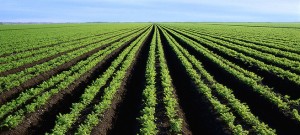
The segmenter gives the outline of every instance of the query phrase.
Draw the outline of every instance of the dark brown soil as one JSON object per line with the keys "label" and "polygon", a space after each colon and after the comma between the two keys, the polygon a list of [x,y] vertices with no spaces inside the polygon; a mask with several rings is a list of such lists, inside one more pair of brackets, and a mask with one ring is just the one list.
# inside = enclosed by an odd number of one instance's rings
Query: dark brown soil
{"label": "dark brown soil", "polygon": [[[55,125],[55,122],[56,118],[59,113],[62,114],[68,113],[72,110],[69,109],[72,107],[72,103],[76,103],[76,102],[80,101],[80,96],[84,93],[84,89],[88,86],[99,77],[102,73],[106,71],[106,69],[110,66],[112,61],[116,58],[118,54],[126,48],[133,40],[130,40],[121,47],[119,48],[104,59],[98,64],[97,68],[89,71],[89,76],[75,88],[71,94],[65,95],[64,99],[61,103],[57,104],[57,108],[53,108],[52,111],[49,112],[43,115],[41,119],[43,120],[43,121],[39,123],[38,127],[33,127],[32,130],[37,132],[32,133],[34,134],[42,134],[46,132],[50,132],[51,128],[52,130]],[[96,97],[101,97],[103,93],[103,90],[96,95]],[[96,102],[97,104],[97,101],[93,101],[91,102]]]}
{"label": "dark brown soil", "polygon": [[[157,97],[159,104],[157,109],[156,109],[158,112],[157,117],[156,115],[158,121],[163,120],[165,120],[162,125],[168,125],[166,126],[161,126],[165,128],[159,129],[159,134],[170,134],[170,125],[169,120],[166,115],[165,113],[166,111],[165,106],[163,100],[163,90],[162,85],[161,83],[157,83],[157,84],[156,88],[158,89],[157,93]],[[176,109],[178,110],[178,114],[181,119],[183,119],[182,128],[182,134],[187,135],[191,135],[192,133],[189,128],[189,126],[186,119],[185,114],[182,109],[179,103]],[[161,73],[160,75],[161,69],[161,68],[159,64],[159,61],[156,61],[156,67],[157,71],[156,72],[158,73],[156,77],[156,80],[159,82],[161,82],[161,77],[160,79]],[[180,102],[177,93],[176,93],[177,91],[172,83],[174,90],[173,94],[175,98],[178,102],[178,103]],[[169,69],[173,67],[168,66],[168,70]],[[161,110],[163,111],[158,111]],[[166,132],[161,132],[164,131]],[[160,34],[162,34],[161,32]]]}
{"label": "dark brown soil", "polygon": [[[99,91],[96,95],[95,97],[89,105],[81,112],[80,111],[80,115],[76,121],[68,131],[67,134],[74,134],[77,130],[78,126],[87,118],[88,114],[89,114],[93,111],[93,107],[101,101],[101,98],[104,93],[104,89],[109,86],[109,85],[113,78],[113,76],[111,76],[106,83]],[[120,68],[121,66],[120,64],[116,69]]]}
{"label": "dark brown soil", "polygon": [[[92,134],[119,134],[130,134],[134,132],[137,133],[137,132],[131,129],[135,129],[137,124],[136,121],[138,111],[139,105],[141,98],[141,91],[140,86],[145,86],[140,76],[144,76],[144,72],[140,74],[142,70],[145,70],[145,63],[144,61],[145,57],[143,57],[147,52],[148,44],[151,39],[151,35],[153,34],[153,27],[152,32],[148,35],[145,41],[144,40],[136,55],[136,59],[132,63],[129,69],[128,69],[121,88],[118,90],[117,94],[113,100],[111,108],[106,111],[102,118],[100,124],[93,128]],[[124,111],[127,112],[126,110],[129,110],[133,113],[125,114]],[[135,86],[135,89],[129,89]],[[130,106],[132,108],[126,108]],[[123,119],[126,117],[128,119]],[[131,104],[131,106],[127,105]],[[138,102],[131,102],[136,101]],[[138,84],[134,85],[133,84]]]}
{"label": "dark brown soil", "polygon": [[[164,49],[167,62],[170,72],[176,91],[179,101],[179,105],[181,106],[183,111],[185,115],[186,120],[192,134],[220,135],[223,134],[231,134],[225,128],[227,127],[219,120],[215,118],[219,117],[213,112],[211,107],[207,100],[204,99],[202,94],[200,94],[187,73],[184,67],[166,40],[165,35],[161,34],[161,37]],[[162,34],[161,30],[160,31]]]}
{"label": "dark brown soil", "polygon": [[[65,107],[58,107],[60,106],[64,106],[64,104],[66,104],[70,105],[72,103],[68,103],[68,101],[64,98],[71,94],[72,95],[74,91],[74,90],[79,89],[80,85],[86,81],[87,81],[87,78],[91,76],[93,72],[101,67],[112,55],[116,55],[122,49],[120,48],[119,48],[104,59],[100,62],[91,70],[87,72],[82,76],[74,82],[66,89],[61,91],[57,94],[56,94],[49,100],[48,104],[45,105],[33,113],[27,114],[25,120],[18,126],[15,129],[3,131],[0,134],[17,134],[15,135],[22,134],[32,134],[36,132],[39,132],[48,131],[47,126],[48,122],[50,121],[54,122],[55,119],[43,119],[43,116],[49,115],[51,115],[46,117],[48,117],[55,116],[53,117],[57,116],[52,114],[53,113],[57,114],[60,113],[55,110],[56,108],[65,109]],[[138,37],[134,37],[131,41],[124,44],[125,46],[129,44],[132,41]],[[47,129],[38,129],[42,126]]]}
{"label": "dark brown soil", "polygon": [[[225,41],[231,43],[239,45],[244,45],[241,43],[239,43],[235,41],[229,40],[228,38],[215,36],[213,35],[205,34],[194,31],[193,32],[203,35],[208,36],[212,38]],[[291,60],[298,61],[298,59],[291,57],[286,57],[285,55],[274,53],[270,53],[269,51],[261,50],[257,50],[262,52],[264,53],[268,53],[273,55],[277,57],[280,57],[285,58]],[[281,51],[285,51],[283,50],[272,47],[266,46],[269,48],[276,49]],[[254,47],[250,47],[249,45],[249,49],[250,48],[256,49]],[[241,42],[246,43],[248,42],[241,41]]]}
{"label": "dark brown soil", "polygon": [[164,102],[164,93],[163,88],[161,82],[161,77],[160,79],[161,73],[160,75],[161,68],[159,64],[158,56],[157,55],[156,64],[156,74],[157,72],[156,79],[156,93],[157,103],[155,111],[156,122],[158,131],[158,134],[170,134],[171,125],[170,124],[170,120],[167,116],[166,114],[166,110]]}
{"label": "dark brown soil", "polygon": [[[176,38],[177,41],[199,60],[203,63],[204,68],[214,77],[216,81],[224,85],[233,90],[233,94],[242,102],[246,103],[249,107],[252,113],[265,123],[269,125],[271,128],[276,129],[277,134],[293,134],[299,132],[300,124],[286,116],[275,106],[263,97],[258,94],[252,90],[249,86],[240,81],[232,75],[214,63],[204,56],[203,56],[191,47],[185,43],[180,41],[176,36],[172,35]],[[244,65],[244,64],[234,59],[219,51],[209,47],[204,44],[200,44],[212,50],[215,53],[235,63],[238,63],[238,65]],[[248,69],[244,66],[241,67]],[[192,39],[191,37],[188,38]]]}
{"label": "dark brown soil", "polygon": [[[243,129],[250,131],[250,135],[252,132],[252,126],[244,122],[242,118],[241,118],[239,114],[233,110],[233,112],[232,112],[234,115],[235,117],[236,115],[235,124],[238,124],[243,125]],[[222,97],[217,93],[215,89],[212,89],[212,94],[223,104],[228,105],[228,101]],[[211,83],[207,80],[204,78],[203,77],[203,81],[209,86],[211,86]],[[198,73],[201,74],[200,71],[199,72],[195,66],[193,66],[195,70],[197,70]]]}
{"label": "dark brown soil", "polygon": [[[171,134],[171,130],[170,119],[167,117],[166,112],[166,107],[164,103],[164,92],[163,87],[161,81],[162,83],[161,76],[162,76],[161,71],[162,70],[160,66],[159,56],[157,54],[155,64],[157,76],[156,74],[156,94],[157,102],[155,115],[158,132],[158,134]],[[172,94],[176,94],[175,92]]]}
{"label": "dark brown soil", "polygon": [[[255,73],[260,76],[263,77],[262,83],[272,88],[273,88],[274,91],[283,95],[288,95],[292,98],[290,99],[299,99],[300,97],[300,91],[297,90],[300,89],[300,86],[289,80],[285,78],[281,78],[274,74],[269,72],[260,70],[260,68],[243,62],[240,60],[236,58],[234,58],[228,55],[223,53],[220,51],[210,47],[208,45],[204,44],[201,44],[204,46],[213,51],[217,54],[234,63],[235,63],[242,68]],[[195,41],[193,38],[186,35],[186,36]],[[180,33],[184,35],[186,34],[179,32]],[[174,30],[177,31],[178,33],[178,30]]]}
{"label": "dark brown soil", "polygon": [[[117,40],[113,41],[110,43],[109,44],[98,47],[90,51],[75,58],[70,61],[63,64],[49,71],[43,73],[37,76],[26,81],[21,85],[10,90],[4,92],[0,94],[0,95],[2,98],[0,100],[0,105],[6,102],[7,101],[12,99],[18,96],[20,92],[21,92],[26,89],[34,86],[48,79],[54,75],[58,74],[64,71],[69,69],[78,62],[82,60],[87,59],[88,57],[102,49],[103,49],[111,44],[116,42],[120,40],[125,37],[122,37]],[[125,36],[126,37],[130,35]]]}
{"label": "dark brown soil", "polygon": [[[7,75],[22,71],[23,70],[27,68],[32,67],[39,64],[46,62],[63,55],[73,51],[78,50],[82,48],[86,47],[90,45],[96,44],[102,41],[108,40],[115,37],[117,37],[120,35],[115,35],[110,37],[109,37],[105,39],[99,41],[95,41],[91,43],[86,44],[82,46],[68,50],[64,52],[61,52],[51,56],[41,59],[37,61],[31,62],[33,63],[28,63],[18,67],[5,71],[0,73],[0,76],[7,76]],[[114,41],[113,42],[120,40],[118,39]]]}

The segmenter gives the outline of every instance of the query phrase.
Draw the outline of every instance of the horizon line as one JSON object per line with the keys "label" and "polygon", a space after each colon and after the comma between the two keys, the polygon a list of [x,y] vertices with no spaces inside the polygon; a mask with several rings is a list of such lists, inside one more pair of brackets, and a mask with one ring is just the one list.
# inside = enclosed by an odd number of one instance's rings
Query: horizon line
{"label": "horizon line", "polygon": [[30,22],[16,22],[2,21],[4,22],[0,22],[0,24],[60,24],[77,23],[300,23],[300,21],[280,21],[276,22],[270,21],[152,21],[154,22],[150,21],[106,21],[100,22],[102,21],[88,22],[54,22],[34,22],[36,21]]}

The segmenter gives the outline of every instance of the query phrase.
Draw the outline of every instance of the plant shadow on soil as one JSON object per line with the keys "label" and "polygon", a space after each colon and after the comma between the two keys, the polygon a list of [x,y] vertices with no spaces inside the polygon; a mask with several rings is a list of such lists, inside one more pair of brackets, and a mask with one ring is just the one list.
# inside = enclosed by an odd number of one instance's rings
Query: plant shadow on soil
{"label": "plant shadow on soil", "polygon": [[[271,87],[274,91],[283,95],[287,95],[290,96],[291,99],[299,99],[300,97],[300,90],[299,92],[300,86],[293,82],[292,82],[285,78],[281,78],[273,74],[266,71],[263,71],[258,68],[257,67],[246,64],[245,63],[241,61],[231,57],[217,50],[210,47],[206,47],[208,48],[211,50],[212,50],[217,54],[233,62],[244,69],[248,70],[255,73],[260,76],[263,77],[262,83]],[[178,31],[178,30],[174,30],[184,35],[197,42],[196,40],[191,37],[184,34],[184,33]],[[241,40],[242,41],[248,43],[247,41]],[[214,42],[217,44],[221,45],[221,44]],[[209,40],[213,42],[215,41]]]}
{"label": "plant shadow on soil", "polygon": [[[129,45],[133,40],[130,41],[125,43],[124,44],[124,45],[109,55],[103,60],[96,65],[93,69],[87,72],[82,76],[80,78],[82,79],[77,80],[75,84],[72,88],[71,93],[64,94],[62,98],[47,111],[41,116],[40,120],[36,126],[29,127],[29,131],[33,134],[42,134],[48,132],[50,132],[53,127],[54,127],[56,118],[59,113],[64,114],[70,112],[71,110],[72,103],[80,101],[80,97],[83,93],[85,88],[89,85],[103,73],[111,64],[111,63],[123,49]],[[136,37],[132,39],[136,39],[138,37]]]}
{"label": "plant shadow on soil", "polygon": [[[242,83],[232,75],[216,65],[211,61],[207,58],[199,53],[193,48],[184,42],[183,42],[172,34],[171,34],[177,41],[193,55],[200,61],[201,61],[205,69],[214,77],[216,81],[224,85],[233,90],[233,93],[237,99],[238,99],[242,102],[247,103],[252,113],[257,116],[261,120],[267,124],[272,128],[276,129],[276,133],[281,134],[288,134],[293,135],[291,134],[299,133],[299,127],[300,129],[299,123],[297,123],[293,120],[287,117],[276,107],[271,103],[261,96],[255,92],[248,86]],[[249,69],[244,64],[237,60],[230,57],[223,53],[204,44],[200,44],[211,50],[215,53],[232,62],[237,64],[245,69]],[[193,38],[189,37],[191,39],[195,41]]]}
{"label": "plant shadow on soil", "polygon": [[180,61],[177,57],[175,53],[170,46],[167,41],[163,34],[161,37],[166,56],[167,63],[170,68],[170,73],[173,80],[173,83],[177,91],[176,92],[178,96],[180,105],[182,109],[185,114],[186,119],[192,133],[195,134],[206,134],[217,135],[230,134],[225,128],[224,123],[217,119],[217,115],[213,112],[211,107],[206,100],[202,98],[202,95],[197,92],[197,89],[188,75]]}
{"label": "plant shadow on soil", "polygon": [[152,27],[150,34],[145,41],[138,55],[137,54],[137,59],[134,65],[132,70],[129,74],[127,82],[124,87],[125,92],[123,96],[123,100],[117,107],[116,111],[116,115],[113,122],[111,130],[109,130],[107,134],[113,135],[122,134],[137,134],[139,130],[139,122],[137,118],[140,116],[140,111],[142,107],[142,91],[144,90],[145,86],[146,76],[145,78],[146,65],[149,52],[151,39],[153,35],[154,31]]}

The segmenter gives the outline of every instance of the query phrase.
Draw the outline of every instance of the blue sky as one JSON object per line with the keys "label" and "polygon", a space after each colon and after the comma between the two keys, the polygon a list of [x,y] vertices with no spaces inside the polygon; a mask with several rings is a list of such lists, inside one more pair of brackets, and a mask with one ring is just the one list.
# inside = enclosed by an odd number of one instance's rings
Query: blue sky
{"label": "blue sky", "polygon": [[200,22],[300,22],[300,0],[0,0],[0,22],[96,22],[149,22],[183,22],[187,21]]}

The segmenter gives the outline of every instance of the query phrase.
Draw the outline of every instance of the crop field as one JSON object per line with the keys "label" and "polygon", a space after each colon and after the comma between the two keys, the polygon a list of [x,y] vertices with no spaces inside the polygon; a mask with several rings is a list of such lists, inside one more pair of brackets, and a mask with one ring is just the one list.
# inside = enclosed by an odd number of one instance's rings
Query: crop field
{"label": "crop field", "polygon": [[35,135],[86,134],[132,135],[137,134],[162,134],[229,135],[233,134],[240,135],[252,134],[271,135],[275,134],[284,135],[300,134],[300,24],[293,23],[146,23],[84,23],[80,24],[6,24],[0,25],[0,135],[14,135],[31,134]]}

